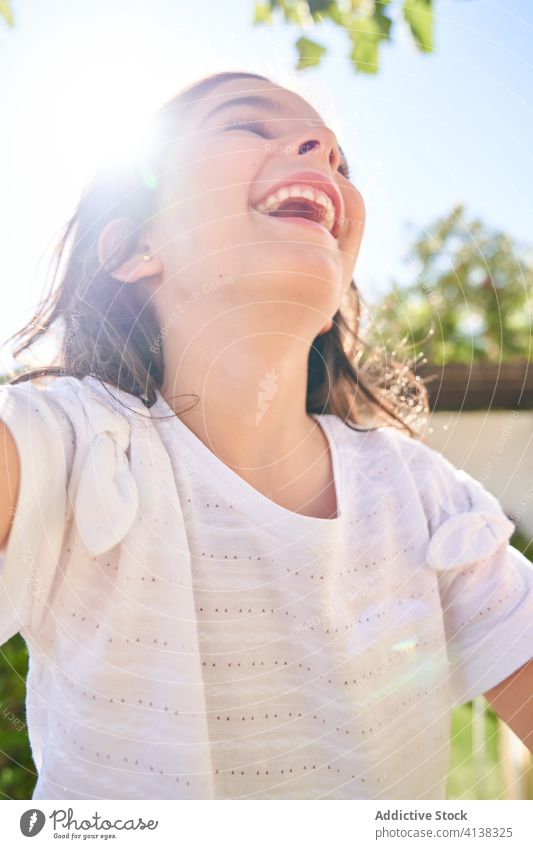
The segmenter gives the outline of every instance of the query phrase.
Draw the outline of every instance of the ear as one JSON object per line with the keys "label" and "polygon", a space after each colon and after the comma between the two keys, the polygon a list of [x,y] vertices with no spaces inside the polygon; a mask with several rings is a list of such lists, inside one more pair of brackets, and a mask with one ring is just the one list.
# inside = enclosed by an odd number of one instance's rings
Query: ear
{"label": "ear", "polygon": [[[152,256],[150,246],[141,244],[129,258],[111,273],[114,278],[122,282],[133,282],[162,273],[162,261],[156,256]],[[120,247],[128,235],[131,228],[131,221],[126,218],[116,218],[109,222],[104,228],[98,239],[98,256],[100,264],[107,263],[116,249]],[[145,259],[146,255],[150,259]]]}

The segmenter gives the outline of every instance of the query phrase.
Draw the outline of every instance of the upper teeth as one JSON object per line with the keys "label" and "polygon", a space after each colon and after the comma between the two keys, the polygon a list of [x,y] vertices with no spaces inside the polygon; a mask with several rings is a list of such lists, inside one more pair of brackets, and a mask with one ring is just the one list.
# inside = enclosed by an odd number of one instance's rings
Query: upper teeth
{"label": "upper teeth", "polygon": [[330,232],[335,222],[335,208],[329,196],[323,192],[317,190],[310,186],[302,184],[295,184],[280,188],[275,192],[267,196],[256,208],[259,212],[265,213],[270,213],[279,208],[282,202],[290,198],[297,198],[310,200],[318,204],[324,208],[325,212],[322,222]]}

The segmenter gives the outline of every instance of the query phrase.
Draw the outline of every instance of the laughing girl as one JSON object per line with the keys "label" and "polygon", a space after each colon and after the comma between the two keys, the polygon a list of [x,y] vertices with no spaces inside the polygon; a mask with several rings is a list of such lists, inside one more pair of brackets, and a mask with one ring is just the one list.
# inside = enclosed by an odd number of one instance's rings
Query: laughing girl
{"label": "laughing girl", "polygon": [[428,411],[426,389],[408,369],[384,367],[358,336],[361,300],[352,277],[364,229],[365,207],[335,134],[306,99],[260,75],[237,72],[210,76],[187,89],[156,112],[154,148],[138,166],[99,170],[88,184],[57,248],[59,283],[19,337],[17,355],[53,326],[62,330],[58,362],[18,375],[0,389],[0,534],[4,555],[0,576],[0,644],[19,631],[28,645],[27,720],[38,778],[34,799],[443,799],[448,768],[451,709],[483,693],[520,737],[532,745],[533,566],[508,542],[515,526],[483,486],[422,442],[418,431]]}

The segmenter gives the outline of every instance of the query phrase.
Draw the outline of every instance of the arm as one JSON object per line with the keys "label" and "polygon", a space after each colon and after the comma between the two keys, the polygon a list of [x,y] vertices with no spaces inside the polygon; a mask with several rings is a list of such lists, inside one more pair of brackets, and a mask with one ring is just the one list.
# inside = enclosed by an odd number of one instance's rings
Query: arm
{"label": "arm", "polygon": [[484,697],[489,701],[498,715],[533,753],[533,658],[497,685],[484,693]]}
{"label": "arm", "polygon": [[68,416],[60,410],[60,399],[52,396],[52,388],[40,390],[29,381],[0,386],[0,647],[16,633],[28,634],[39,628],[48,609],[48,598],[57,572],[68,511],[68,462],[74,451]]}
{"label": "arm", "polygon": [[16,443],[10,430],[4,421],[0,419],[0,551],[5,548],[13,520],[18,497],[20,478],[20,467]]}

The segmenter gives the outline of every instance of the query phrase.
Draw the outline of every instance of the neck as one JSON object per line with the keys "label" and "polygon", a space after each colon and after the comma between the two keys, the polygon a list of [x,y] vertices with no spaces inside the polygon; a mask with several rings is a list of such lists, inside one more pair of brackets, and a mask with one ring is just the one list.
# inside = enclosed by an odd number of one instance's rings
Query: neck
{"label": "neck", "polygon": [[[275,489],[281,479],[289,480],[302,472],[302,465],[312,462],[312,457],[324,452],[324,439],[320,429],[306,411],[307,375],[310,343],[302,339],[298,333],[257,332],[225,334],[223,342],[208,327],[204,333],[199,333],[194,342],[177,333],[164,340],[165,378],[161,393],[167,403],[187,426],[226,464],[244,478],[264,489]],[[185,344],[179,345],[180,338],[187,339]],[[234,343],[227,344],[227,339],[236,339]]]}

